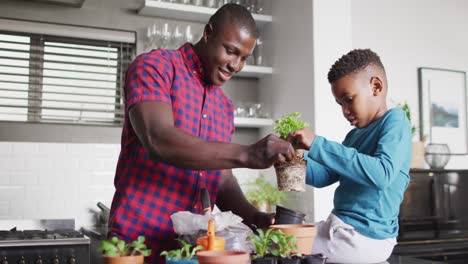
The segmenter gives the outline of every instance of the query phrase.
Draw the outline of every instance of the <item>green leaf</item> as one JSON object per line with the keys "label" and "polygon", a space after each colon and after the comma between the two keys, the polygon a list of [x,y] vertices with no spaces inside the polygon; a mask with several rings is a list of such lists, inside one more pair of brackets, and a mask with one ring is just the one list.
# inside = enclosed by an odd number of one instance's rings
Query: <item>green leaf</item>
{"label": "green leaf", "polygon": [[294,112],[294,113],[284,115],[279,119],[275,120],[275,124],[273,129],[275,133],[279,135],[280,137],[285,139],[291,132],[301,129],[308,126],[308,124],[301,120],[300,119],[300,118],[302,114],[298,112]]}

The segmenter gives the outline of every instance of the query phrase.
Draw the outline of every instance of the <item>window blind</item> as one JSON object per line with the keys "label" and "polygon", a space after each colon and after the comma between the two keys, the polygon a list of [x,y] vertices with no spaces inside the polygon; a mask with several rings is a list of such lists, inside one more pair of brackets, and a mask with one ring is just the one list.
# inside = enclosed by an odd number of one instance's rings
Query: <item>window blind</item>
{"label": "window blind", "polygon": [[115,126],[121,124],[124,118],[123,91],[125,72],[134,55],[135,43],[116,42],[73,38],[40,34],[16,33],[5,31],[0,31],[0,121],[36,122],[45,123],[83,124]]}

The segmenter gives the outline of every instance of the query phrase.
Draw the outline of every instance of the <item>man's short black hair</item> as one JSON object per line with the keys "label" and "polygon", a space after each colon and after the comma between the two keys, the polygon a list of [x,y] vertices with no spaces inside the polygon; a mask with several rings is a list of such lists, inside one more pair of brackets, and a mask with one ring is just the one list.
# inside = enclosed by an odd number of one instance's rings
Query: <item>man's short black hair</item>
{"label": "man's short black hair", "polygon": [[213,29],[215,32],[220,28],[227,24],[235,24],[241,28],[246,30],[251,33],[252,36],[257,37],[257,30],[255,21],[250,12],[244,7],[240,5],[232,3],[229,3],[224,5],[215,12],[210,18],[208,23],[212,25]]}
{"label": "man's short black hair", "polygon": [[385,72],[385,70],[380,58],[376,53],[369,49],[355,49],[344,55],[334,63],[328,73],[328,80],[330,84],[347,75],[349,75],[364,69],[370,65],[376,66],[380,68]]}

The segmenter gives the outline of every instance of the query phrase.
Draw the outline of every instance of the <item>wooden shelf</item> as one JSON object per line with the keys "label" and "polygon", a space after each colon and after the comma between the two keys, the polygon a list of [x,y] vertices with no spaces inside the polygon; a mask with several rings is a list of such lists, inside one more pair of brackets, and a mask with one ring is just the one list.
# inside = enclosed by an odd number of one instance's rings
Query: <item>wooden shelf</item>
{"label": "wooden shelf", "polygon": [[247,77],[261,77],[266,75],[270,75],[273,73],[273,69],[272,67],[260,66],[249,65],[245,65],[242,70],[238,73],[237,72],[236,76]]}
{"label": "wooden shelf", "polygon": [[[214,14],[217,9],[213,8],[198,6],[181,4],[177,3],[172,3],[155,0],[145,0],[142,7],[137,11],[139,15],[154,16],[180,20],[193,21],[204,23],[207,23],[211,15]],[[272,22],[272,16],[266,15],[256,14],[252,14],[259,27]]]}
{"label": "wooden shelf", "polygon": [[271,119],[263,118],[255,118],[239,117],[235,117],[234,119],[234,123],[235,127],[242,128],[256,128],[272,126],[275,122]]}

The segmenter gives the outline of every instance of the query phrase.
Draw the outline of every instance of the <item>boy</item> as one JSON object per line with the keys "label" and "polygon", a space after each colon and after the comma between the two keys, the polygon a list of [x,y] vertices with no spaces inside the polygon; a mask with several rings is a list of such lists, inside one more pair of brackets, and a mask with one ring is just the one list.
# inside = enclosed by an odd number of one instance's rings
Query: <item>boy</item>
{"label": "boy", "polygon": [[295,143],[297,148],[309,150],[303,155],[307,162],[307,184],[320,188],[339,182],[334,195],[334,208],[327,220],[317,223],[318,231],[312,254],[324,254],[329,262],[350,263],[375,263],[385,261],[390,255],[396,242],[398,231],[398,220],[399,206],[403,198],[403,194],[409,182],[409,171],[411,156],[411,136],[410,125],[403,111],[398,108],[388,110],[386,102],[387,82],[385,70],[378,55],[369,49],[356,49],[343,56],[333,65],[328,74],[328,78],[335,100],[341,107],[344,116],[355,128],[348,133],[342,144],[326,140],[325,138],[314,134],[309,128],[292,132],[288,139]]}

